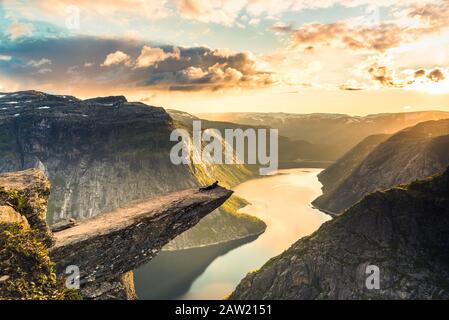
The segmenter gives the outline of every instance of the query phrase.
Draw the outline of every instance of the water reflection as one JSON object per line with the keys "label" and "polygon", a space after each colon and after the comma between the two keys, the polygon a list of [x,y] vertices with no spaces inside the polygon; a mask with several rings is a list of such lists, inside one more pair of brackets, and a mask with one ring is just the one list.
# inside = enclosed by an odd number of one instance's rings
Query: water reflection
{"label": "water reflection", "polygon": [[315,198],[321,194],[321,185],[317,179],[317,175],[321,169],[297,169],[281,170],[279,175],[252,180],[237,186],[234,190],[236,194],[248,200],[251,204],[241,211],[256,216],[265,221],[268,226],[266,232],[254,241],[242,243],[234,243],[204,248],[194,249],[160,254],[147,265],[137,270],[135,275],[136,291],[141,299],[221,299],[230,293],[240,281],[248,272],[259,268],[272,257],[279,254],[300,238],[310,234],[319,228],[322,223],[330,219],[330,217],[313,208],[309,203]]}

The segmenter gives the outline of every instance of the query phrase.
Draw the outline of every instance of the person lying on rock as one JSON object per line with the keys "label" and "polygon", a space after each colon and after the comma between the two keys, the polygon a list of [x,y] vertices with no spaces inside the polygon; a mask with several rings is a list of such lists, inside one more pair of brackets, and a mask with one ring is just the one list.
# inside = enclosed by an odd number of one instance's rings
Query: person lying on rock
{"label": "person lying on rock", "polygon": [[214,183],[208,186],[202,187],[199,188],[199,191],[206,191],[211,190],[219,186],[218,183],[220,182],[216,181]]}

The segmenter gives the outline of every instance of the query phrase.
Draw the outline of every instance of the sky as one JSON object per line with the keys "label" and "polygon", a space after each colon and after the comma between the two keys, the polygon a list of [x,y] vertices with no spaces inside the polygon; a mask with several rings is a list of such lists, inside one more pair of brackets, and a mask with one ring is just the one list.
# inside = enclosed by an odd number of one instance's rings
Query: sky
{"label": "sky", "polygon": [[449,110],[449,0],[282,0],[76,0],[0,0],[0,93],[31,89],[83,98],[112,95],[124,95],[130,100],[195,113],[252,111],[257,112],[285,112],[304,113],[323,112],[362,115],[376,113],[427,110]]}

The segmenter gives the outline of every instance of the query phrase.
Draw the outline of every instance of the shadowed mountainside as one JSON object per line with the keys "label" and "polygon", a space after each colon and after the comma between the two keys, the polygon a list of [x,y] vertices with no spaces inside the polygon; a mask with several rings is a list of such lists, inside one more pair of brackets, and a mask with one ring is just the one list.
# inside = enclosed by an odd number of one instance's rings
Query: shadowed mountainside
{"label": "shadowed mountainside", "polygon": [[[260,270],[249,274],[240,283],[230,297],[232,299],[449,299],[449,168],[445,173],[420,181],[367,195],[364,199],[334,219],[324,224],[312,235],[299,240],[283,253],[267,262]],[[368,289],[366,285],[368,264],[379,267],[380,289]]]}
{"label": "shadowed mountainside", "polygon": [[[449,119],[424,122],[398,132],[379,144],[377,139],[373,139],[374,144],[369,144],[367,148],[356,147],[333,166],[322,172],[319,178],[323,185],[323,194],[312,203],[318,207],[329,212],[337,213],[349,207],[361,199],[365,195],[376,190],[389,188],[402,183],[406,183],[432,175],[442,171],[449,165],[449,158],[447,150],[449,149]],[[340,173],[335,174],[337,168],[341,169]],[[347,163],[352,164],[348,167]]]}

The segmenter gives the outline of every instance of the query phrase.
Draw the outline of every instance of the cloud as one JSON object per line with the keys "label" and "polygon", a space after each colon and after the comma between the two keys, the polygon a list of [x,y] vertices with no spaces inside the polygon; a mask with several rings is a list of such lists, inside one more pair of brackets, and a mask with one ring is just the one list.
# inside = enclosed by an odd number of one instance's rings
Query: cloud
{"label": "cloud", "polygon": [[173,0],[177,11],[184,19],[194,20],[206,23],[210,22],[227,25],[232,25],[236,20],[240,11],[245,7],[245,0],[216,0],[212,1],[206,0]]}
{"label": "cloud", "polygon": [[153,48],[145,45],[142,49],[140,54],[136,61],[135,68],[143,68],[152,66],[159,62],[169,59],[173,59],[178,60],[180,59],[180,52],[179,48],[175,48],[172,52],[167,53],[160,48]]}
{"label": "cloud", "polygon": [[314,23],[307,24],[296,30],[291,31],[287,28],[284,30],[277,28],[276,31],[291,32],[291,46],[295,48],[300,47],[306,48],[320,46],[330,46],[341,47],[354,50],[364,49],[374,51],[381,52],[399,45],[404,41],[404,35],[405,29],[394,24],[381,24],[375,27],[360,27],[350,26],[347,22],[342,21],[329,24]]}
{"label": "cloud", "polygon": [[377,52],[384,52],[389,49],[397,47],[404,43],[408,43],[416,40],[423,36],[433,34],[449,28],[449,0],[445,0],[438,4],[413,5],[397,12],[399,19],[368,24],[362,19],[350,19],[338,21],[331,23],[306,23],[299,28],[295,29],[288,25],[274,25],[270,28],[276,32],[284,32],[290,34],[291,38],[290,44],[291,48],[316,46],[327,47],[337,47],[355,50],[367,50]]}
{"label": "cloud", "polygon": [[437,82],[445,80],[446,77],[440,69],[434,69],[427,75],[428,79],[429,79],[434,82]]}
{"label": "cloud", "polygon": [[406,88],[420,89],[420,86],[424,86],[428,89],[434,83],[443,82],[446,78],[446,73],[443,69],[437,68],[430,70],[421,69],[415,70],[410,70],[394,71],[391,67],[374,65],[368,71],[372,79],[373,80],[379,82],[383,87]]}
{"label": "cloud", "polygon": [[426,72],[424,69],[418,69],[420,70],[416,70],[414,73],[414,77],[417,78],[425,76]]}
{"label": "cloud", "polygon": [[292,25],[290,24],[286,24],[282,22],[277,22],[272,25],[271,24],[270,30],[271,30],[278,33],[288,33],[292,31],[293,29]]}
{"label": "cloud", "polygon": [[203,47],[195,48],[181,48],[182,56],[178,61],[164,61],[157,65],[157,69],[151,67],[149,76],[145,83],[148,86],[154,86],[168,89],[181,91],[216,90],[234,88],[259,88],[273,85],[275,83],[274,76],[269,72],[259,70],[254,56],[248,52],[234,52],[224,49],[213,50]]}
{"label": "cloud", "polygon": [[105,59],[101,66],[106,67],[123,64],[125,65],[129,65],[131,64],[129,55],[121,51],[116,51],[116,52],[108,54]]}
{"label": "cloud", "polygon": [[27,36],[31,36],[33,33],[33,25],[28,23],[24,23],[14,22],[7,28],[7,33],[9,36],[11,40],[15,40],[21,37]]}
{"label": "cloud", "polygon": [[4,55],[0,55],[0,61],[9,61],[13,58],[10,56]]}
{"label": "cloud", "polygon": [[[275,75],[261,67],[259,60],[251,52],[237,52],[227,49],[212,49],[205,47],[190,47],[156,46],[145,42],[93,37],[72,37],[23,41],[16,43],[12,46],[0,46],[0,54],[12,56],[11,61],[0,61],[0,73],[25,86],[38,88],[45,83],[53,87],[74,85],[91,89],[103,87],[148,88],[159,90],[198,91],[203,90],[210,91],[237,88],[259,88],[276,84]],[[36,67],[40,67],[44,75],[36,73]],[[51,63],[52,70],[45,68]]]}
{"label": "cloud", "polygon": [[[167,5],[169,1],[163,0],[153,0],[149,1],[135,0],[97,0],[93,1],[89,0],[79,0],[75,1],[71,0],[39,0],[32,3],[44,12],[53,15],[61,15],[65,16],[67,13],[67,8],[75,5],[80,8],[82,14],[93,18],[101,16],[115,18],[122,17],[144,17],[152,20],[165,18],[170,15],[170,11]],[[15,1],[9,0],[5,0],[5,2],[14,4]]]}
{"label": "cloud", "polygon": [[52,61],[46,58],[43,58],[39,60],[33,60],[28,61],[27,65],[30,66],[37,68],[47,65],[51,65]]}
{"label": "cloud", "polygon": [[368,71],[371,76],[373,80],[380,82],[383,86],[395,86],[395,83],[393,77],[393,71],[386,66],[374,66],[368,69]]}

